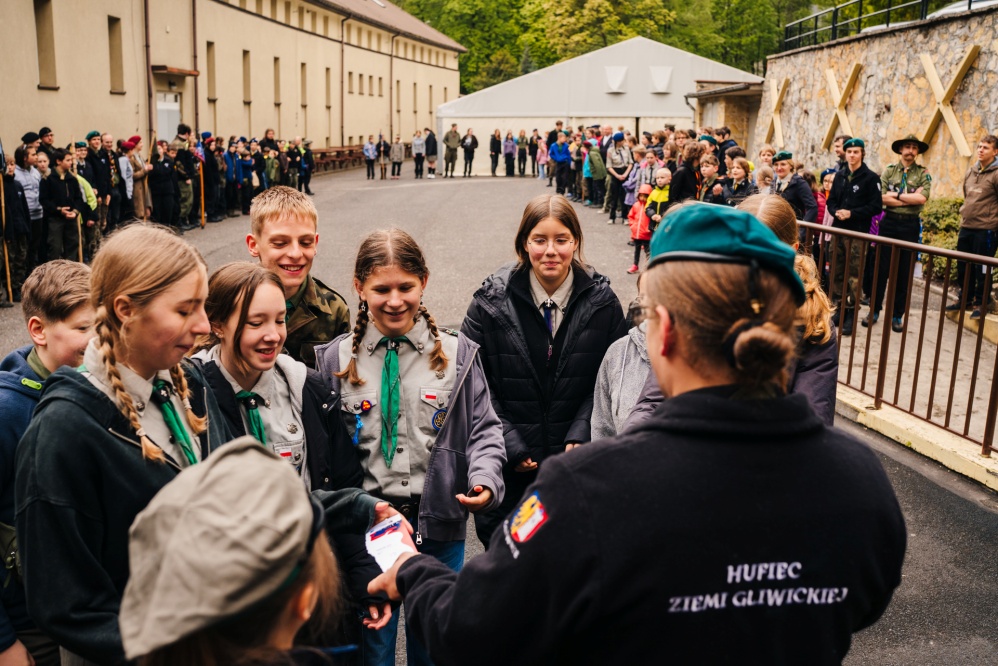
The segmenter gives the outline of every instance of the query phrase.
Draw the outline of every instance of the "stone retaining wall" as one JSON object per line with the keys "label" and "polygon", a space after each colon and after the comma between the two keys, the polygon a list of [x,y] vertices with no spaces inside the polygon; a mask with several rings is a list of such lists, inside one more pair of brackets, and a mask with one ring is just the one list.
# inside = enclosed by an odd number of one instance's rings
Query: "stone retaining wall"
{"label": "stone retaining wall", "polygon": [[[855,62],[863,65],[845,110],[855,135],[867,141],[867,164],[877,172],[897,159],[890,147],[892,141],[911,132],[922,138],[937,105],[919,55],[929,53],[944,89],[949,85],[966,53],[975,44],[982,48],[951,103],[972,153],[980,136],[998,131],[998,8],[992,7],[950,17],[923,21],[902,27],[886,29],[770,57],[754,142],[756,146],[763,145],[771,116],[771,79],[779,84],[790,78],[781,115],[786,148],[811,169],[825,168],[834,162],[834,154],[821,146],[835,108],[826,80],[825,69],[832,69],[841,92]],[[961,157],[947,125],[943,120],[931,140],[929,152],[918,160],[928,167],[934,179],[933,197],[962,196],[962,180],[972,158]]]}

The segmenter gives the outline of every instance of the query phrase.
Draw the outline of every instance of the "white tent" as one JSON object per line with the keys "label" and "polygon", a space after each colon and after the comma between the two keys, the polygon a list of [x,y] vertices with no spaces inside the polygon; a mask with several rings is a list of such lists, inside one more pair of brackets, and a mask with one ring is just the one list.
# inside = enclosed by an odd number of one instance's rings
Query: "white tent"
{"label": "white tent", "polygon": [[697,55],[640,36],[551,66],[440,105],[437,109],[438,138],[456,122],[462,135],[471,126],[479,139],[480,147],[475,160],[475,172],[488,173],[488,138],[497,127],[505,137],[506,130],[512,130],[515,136],[523,128],[529,135],[535,127],[543,133],[553,128],[556,120],[564,120],[574,127],[608,122],[616,126],[622,125],[633,132],[658,130],[667,122],[692,128],[694,110],[684,96],[697,91],[696,82],[761,83],[763,79],[743,71]]}

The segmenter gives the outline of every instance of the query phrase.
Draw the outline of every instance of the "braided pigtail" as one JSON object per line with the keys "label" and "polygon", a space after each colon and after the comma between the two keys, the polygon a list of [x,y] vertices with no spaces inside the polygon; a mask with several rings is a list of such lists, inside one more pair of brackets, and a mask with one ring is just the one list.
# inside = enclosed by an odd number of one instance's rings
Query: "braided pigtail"
{"label": "braided pigtail", "polygon": [[435,371],[442,371],[446,369],[448,361],[447,357],[443,350],[440,334],[434,319],[429,313],[425,305],[421,302],[419,308],[419,313],[426,321],[430,332],[434,339],[434,346],[430,356],[430,367]]}
{"label": "braided pigtail", "polygon": [[827,294],[823,291],[817,267],[813,259],[809,256],[798,254],[795,259],[795,269],[804,286],[806,296],[804,304],[797,310],[797,325],[804,328],[802,339],[811,344],[824,344],[830,339],[832,327],[831,322],[832,307]]}
{"label": "braided pigtail", "polygon": [[355,326],[353,330],[351,357],[347,367],[333,375],[341,379],[347,378],[350,383],[355,386],[363,385],[366,381],[358,376],[357,369],[357,365],[356,361],[359,348],[360,342],[365,334],[369,321],[368,309],[365,301],[361,301],[358,307],[358,311]]}
{"label": "braided pigtail", "polygon": [[103,357],[105,371],[110,381],[116,397],[119,409],[126,418],[140,440],[143,458],[159,462],[165,462],[165,453],[147,437],[141,425],[135,405],[131,397],[126,390],[116,365],[116,360],[113,345],[113,337],[106,321],[106,309],[102,305],[97,314],[97,332],[100,349]]}
{"label": "braided pigtail", "polygon": [[199,417],[193,412],[190,401],[190,392],[185,373],[179,364],[170,368],[170,376],[184,407],[188,423],[195,435],[199,435],[206,431],[207,423],[207,414],[203,417]]}

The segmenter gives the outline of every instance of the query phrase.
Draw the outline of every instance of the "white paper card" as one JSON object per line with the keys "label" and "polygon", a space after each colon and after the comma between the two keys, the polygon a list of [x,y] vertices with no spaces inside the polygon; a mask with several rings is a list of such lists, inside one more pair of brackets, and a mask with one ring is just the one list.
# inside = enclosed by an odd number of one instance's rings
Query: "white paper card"
{"label": "white paper card", "polygon": [[402,523],[403,519],[401,515],[395,515],[379,523],[366,533],[366,549],[374,558],[382,571],[387,571],[395,562],[399,556],[405,553],[416,552],[411,537]]}

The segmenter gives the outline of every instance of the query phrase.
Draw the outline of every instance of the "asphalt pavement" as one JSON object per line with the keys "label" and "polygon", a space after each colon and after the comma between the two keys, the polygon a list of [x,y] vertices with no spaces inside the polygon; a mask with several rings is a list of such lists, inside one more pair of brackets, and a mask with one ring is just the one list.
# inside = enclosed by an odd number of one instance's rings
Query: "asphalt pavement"
{"label": "asphalt pavement", "polygon": [[[893,483],[906,518],[909,534],[903,581],[883,619],[855,637],[846,665],[998,664],[998,623],[993,614],[998,605],[998,570],[994,562],[998,548],[998,496],[872,432],[847,421],[839,424],[877,450]],[[526,202],[537,194],[554,192],[545,183],[532,178],[478,177],[414,181],[408,162],[401,181],[366,181],[362,169],[313,178],[320,236],[313,273],[344,296],[354,313],[357,300],[351,288],[354,256],[361,239],[372,230],[399,226],[409,232],[423,248],[431,273],[424,302],[441,325],[459,327],[474,291],[488,274],[505,262],[515,260],[513,241]],[[625,274],[632,258],[627,225],[606,225],[606,215],[577,206],[584,233],[584,251],[588,261],[609,278],[624,307],[636,296],[636,277]],[[211,270],[229,261],[249,259],[244,241],[249,229],[248,218],[240,216],[187,233],[185,237],[199,248]],[[28,342],[19,308],[0,310],[0,349],[8,350]],[[468,558],[483,552],[469,528]],[[400,640],[399,663],[405,663]]]}

